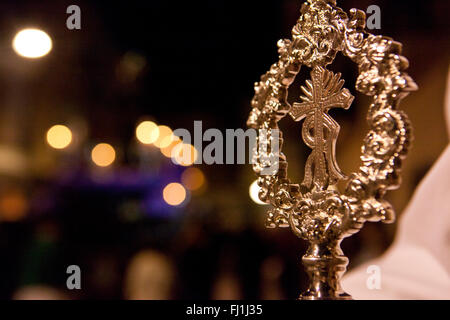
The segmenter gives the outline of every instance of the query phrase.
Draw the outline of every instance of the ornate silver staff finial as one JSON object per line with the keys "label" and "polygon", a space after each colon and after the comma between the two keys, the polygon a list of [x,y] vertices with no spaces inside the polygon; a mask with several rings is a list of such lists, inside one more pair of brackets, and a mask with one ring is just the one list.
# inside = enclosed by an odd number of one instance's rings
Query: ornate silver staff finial
{"label": "ornate silver staff finial", "polygon": [[[340,244],[343,239],[359,231],[366,221],[391,223],[395,219],[393,208],[383,197],[386,191],[398,187],[401,161],[406,156],[411,140],[411,131],[407,116],[397,109],[399,102],[411,91],[417,90],[416,84],[404,71],[408,66],[408,60],[401,55],[401,44],[387,37],[373,35],[365,32],[365,13],[352,8],[349,16],[332,0],[310,0],[303,5],[300,18],[292,31],[292,39],[278,41],[279,59],[255,86],[255,95],[252,101],[252,109],[247,124],[251,128],[268,130],[269,134],[258,146],[272,142],[270,133],[278,129],[278,121],[289,113],[295,121],[303,120],[302,138],[312,151],[306,162],[305,175],[302,185],[307,189],[301,194],[299,184],[292,184],[287,176],[287,160],[279,149],[275,155],[279,170],[271,175],[262,175],[264,152],[259,146],[255,148],[253,168],[259,176],[260,199],[274,207],[268,212],[267,227],[290,227],[295,234],[309,242],[309,247],[302,260],[310,280],[309,288],[301,295],[300,299],[351,299],[349,295],[343,292],[339,281],[349,262],[340,249]],[[356,84],[357,90],[373,98],[367,117],[370,129],[364,141],[361,158],[362,164],[357,172],[345,177],[337,165],[335,154],[335,146],[340,126],[328,114],[329,109],[338,107],[348,109],[354,98],[347,89],[343,89],[344,81],[336,74],[326,69],[339,51],[358,64],[359,74]],[[291,105],[287,100],[288,87],[292,84],[302,65],[311,68],[311,80],[306,81],[303,91],[302,102]],[[336,185],[339,180],[346,180],[346,189],[339,193]],[[281,133],[277,138],[282,146]]]}

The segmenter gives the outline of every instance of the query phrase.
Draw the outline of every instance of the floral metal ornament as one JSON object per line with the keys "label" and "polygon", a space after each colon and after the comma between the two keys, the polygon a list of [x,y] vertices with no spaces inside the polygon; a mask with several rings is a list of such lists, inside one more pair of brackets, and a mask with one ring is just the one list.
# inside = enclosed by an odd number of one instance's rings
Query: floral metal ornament
{"label": "floral metal ornament", "polygon": [[[407,116],[398,109],[399,102],[411,91],[417,90],[417,85],[404,71],[408,66],[408,60],[401,55],[401,44],[387,37],[373,35],[365,31],[365,12],[352,8],[349,16],[341,9],[336,6],[336,0],[308,0],[302,7],[300,17],[292,31],[292,39],[278,41],[279,59],[255,86],[255,95],[252,101],[252,109],[247,123],[249,127],[266,131],[266,135],[260,137],[253,154],[253,169],[258,174],[259,198],[273,207],[268,212],[267,227],[289,227],[299,237],[309,242],[309,247],[302,260],[310,281],[308,289],[300,295],[300,299],[351,299],[340,286],[340,279],[348,263],[339,245],[343,239],[359,231],[366,221],[392,223],[395,218],[394,209],[383,197],[387,191],[399,187],[401,163],[408,151],[412,137],[410,125]],[[359,73],[355,89],[373,98],[366,117],[370,128],[363,143],[361,156],[362,164],[358,171],[346,177],[340,170],[335,157],[335,146],[339,131],[339,124],[327,113],[330,108],[349,108],[354,98],[347,89],[343,89],[344,82],[339,75],[325,69],[333,61],[339,51],[358,65]],[[305,176],[302,185],[292,183],[287,176],[287,159],[281,151],[283,138],[277,123],[288,114],[296,121],[303,121],[302,136],[305,144],[313,150],[306,161]],[[302,65],[311,68],[311,77],[302,88],[301,102],[290,104],[287,100],[289,86],[293,83]],[[267,145],[273,144],[275,139],[279,147],[270,154],[270,159],[277,162],[277,171],[270,174],[261,174],[267,165]],[[341,179],[346,181],[346,188],[340,193],[336,185]]]}

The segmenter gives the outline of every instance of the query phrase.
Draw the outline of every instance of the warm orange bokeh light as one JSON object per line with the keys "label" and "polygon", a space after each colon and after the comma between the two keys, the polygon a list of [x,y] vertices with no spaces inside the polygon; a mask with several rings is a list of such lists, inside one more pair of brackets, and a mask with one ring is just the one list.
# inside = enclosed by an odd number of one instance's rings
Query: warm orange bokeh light
{"label": "warm orange bokeh light", "polygon": [[46,136],[47,142],[52,148],[59,149],[63,149],[67,147],[68,147],[72,140],[72,134],[71,130],[67,127],[63,125],[54,125],[47,131],[47,135]]}
{"label": "warm orange bokeh light", "polygon": [[146,144],[151,144],[158,140],[160,133],[158,126],[153,122],[151,121],[143,121],[137,126],[136,131],[136,137],[141,143]]}
{"label": "warm orange bokeh light", "polygon": [[13,222],[21,220],[25,215],[28,208],[28,204],[25,196],[22,192],[18,191],[10,191],[0,196],[0,220],[2,221]]}
{"label": "warm orange bokeh light", "polygon": [[200,169],[193,167],[189,168],[187,168],[183,173],[181,177],[181,180],[183,184],[187,189],[192,191],[200,189],[204,184],[205,182],[205,177],[203,173]]}
{"label": "warm orange bokeh light", "polygon": [[163,193],[163,197],[166,203],[172,206],[177,206],[183,203],[183,202],[186,198],[186,191],[184,187],[180,184],[178,183],[170,183],[164,188]]}
{"label": "warm orange bokeh light", "polygon": [[174,135],[173,136],[173,132],[169,127],[162,125],[158,127],[159,131],[159,135],[155,142],[154,143],[155,146],[159,148],[164,148],[168,146],[172,143]]}
{"label": "warm orange bokeh light", "polygon": [[179,137],[175,136],[174,136],[171,143],[167,146],[160,149],[161,152],[165,157],[170,158],[171,158],[173,150],[178,144],[182,143],[181,139]]}
{"label": "warm orange bokeh light", "polygon": [[110,145],[106,143],[100,143],[95,146],[92,151],[91,154],[92,161],[97,165],[101,167],[106,167],[112,164],[116,158],[116,154],[114,148]]}
{"label": "warm orange bokeh light", "polygon": [[196,161],[198,156],[198,152],[194,146],[190,144],[186,144],[182,143],[175,146],[172,151],[172,160],[177,164],[183,166],[191,166]]}

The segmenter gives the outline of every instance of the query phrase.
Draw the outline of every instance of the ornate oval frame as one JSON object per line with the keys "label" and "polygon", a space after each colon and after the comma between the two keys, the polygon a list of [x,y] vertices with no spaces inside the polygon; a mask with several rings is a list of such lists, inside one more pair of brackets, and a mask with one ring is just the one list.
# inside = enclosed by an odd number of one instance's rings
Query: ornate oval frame
{"label": "ornate oval frame", "polygon": [[[388,223],[394,221],[395,215],[392,207],[383,197],[387,190],[399,188],[401,163],[408,151],[412,137],[410,125],[407,116],[397,109],[400,101],[411,91],[417,90],[417,86],[409,75],[403,71],[408,68],[408,60],[401,55],[401,44],[387,37],[373,35],[365,31],[365,12],[352,8],[349,16],[337,6],[335,0],[309,0],[302,7],[300,17],[292,31],[292,39],[278,41],[279,59],[255,86],[255,95],[252,101],[252,109],[247,124],[250,128],[267,130],[270,134],[264,140],[260,137],[254,154],[253,169],[258,174],[259,196],[262,201],[272,205],[267,218],[267,227],[290,227],[297,236],[309,241],[311,247],[302,259],[312,282],[322,281],[323,286],[311,285],[302,298],[349,298],[339,287],[339,276],[344,272],[347,261],[340,250],[340,243],[342,239],[360,230],[365,221],[382,221]],[[334,160],[334,143],[340,127],[329,118],[322,99],[320,103],[323,108],[322,125],[310,112],[303,124],[303,140],[314,150],[313,166],[306,170],[304,185],[308,190],[302,193],[300,185],[291,183],[287,175],[287,160],[281,149],[283,139],[280,132],[278,151],[274,154],[279,170],[271,175],[261,175],[262,171],[268,164],[262,160],[264,156],[258,146],[273,143],[272,130],[279,130],[278,122],[289,113],[295,120],[304,119],[308,106],[319,108],[315,85],[323,82],[322,92],[335,92],[334,106],[340,101],[342,107],[348,107],[353,99],[347,89],[342,89],[343,81],[324,67],[333,62],[338,51],[342,53],[358,65],[359,73],[355,88],[363,94],[373,97],[367,117],[370,129],[364,140],[361,158],[362,164],[357,172],[350,174],[344,192],[340,193],[329,186],[344,178]],[[291,106],[287,100],[288,90],[303,65],[311,68],[312,79],[304,89],[303,103]],[[328,266],[317,271],[317,265],[325,261]],[[326,280],[318,280],[317,274],[324,274]],[[314,138],[310,135],[311,130],[318,133]],[[323,135],[328,133],[328,141]]]}

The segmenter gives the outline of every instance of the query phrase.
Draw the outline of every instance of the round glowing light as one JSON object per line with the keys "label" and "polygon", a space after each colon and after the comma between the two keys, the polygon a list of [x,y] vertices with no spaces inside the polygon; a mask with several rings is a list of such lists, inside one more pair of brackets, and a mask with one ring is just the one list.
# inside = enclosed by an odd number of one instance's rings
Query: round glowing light
{"label": "round glowing light", "polygon": [[17,221],[23,218],[26,214],[27,208],[28,210],[28,205],[27,200],[25,196],[22,192],[15,191],[11,191],[5,194],[0,197],[0,220],[11,222]]}
{"label": "round glowing light", "polygon": [[155,142],[158,138],[160,135],[160,131],[158,127],[154,122],[150,121],[143,121],[137,126],[136,131],[136,136],[139,141],[144,144],[151,144]]}
{"label": "round glowing light", "polygon": [[184,187],[181,184],[177,183],[170,183],[164,188],[163,193],[163,198],[167,204],[168,204],[172,206],[177,206],[183,203],[183,202],[186,198],[186,191]]}
{"label": "round glowing light", "polygon": [[172,142],[174,138],[173,132],[168,126],[160,125],[162,126],[158,126],[159,131],[159,135],[158,139],[154,142],[154,145],[159,148],[164,148],[169,146]]}
{"label": "round glowing light", "polygon": [[188,168],[182,173],[181,180],[183,184],[187,189],[192,191],[200,189],[204,184],[205,182],[205,177],[203,173],[200,169],[192,167]]}
{"label": "round glowing light", "polygon": [[167,136],[163,138],[159,144],[159,147],[162,148],[166,148],[170,146],[174,140],[174,136],[172,133],[171,135],[167,135]]}
{"label": "round glowing light", "polygon": [[191,166],[197,160],[198,156],[198,152],[196,149],[193,145],[189,144],[180,143],[173,148],[172,153],[172,161],[176,164],[183,166]]}
{"label": "round glowing light", "polygon": [[182,142],[180,138],[176,136],[174,136],[171,143],[166,147],[161,148],[160,150],[163,155],[168,158],[171,158],[173,149],[179,144],[182,143]]}
{"label": "round glowing light", "polygon": [[39,58],[44,56],[49,53],[52,48],[52,41],[48,34],[41,30],[37,29],[25,29],[18,32],[14,38],[13,43],[13,47],[16,53],[21,56],[28,58]]}
{"label": "round glowing light", "polygon": [[250,198],[256,203],[262,205],[266,205],[266,203],[265,203],[260,200],[258,195],[259,193],[260,188],[257,183],[257,180],[256,180],[250,185],[249,192]]}
{"label": "round glowing light", "polygon": [[97,165],[101,167],[106,167],[112,164],[116,158],[116,154],[114,148],[110,145],[106,143],[100,143],[95,146],[92,150],[91,155],[92,161]]}
{"label": "round glowing light", "polygon": [[71,130],[67,127],[63,125],[54,125],[47,131],[47,135],[46,136],[47,142],[52,148],[59,149],[63,149],[65,148],[71,143],[72,139],[72,134]]}

